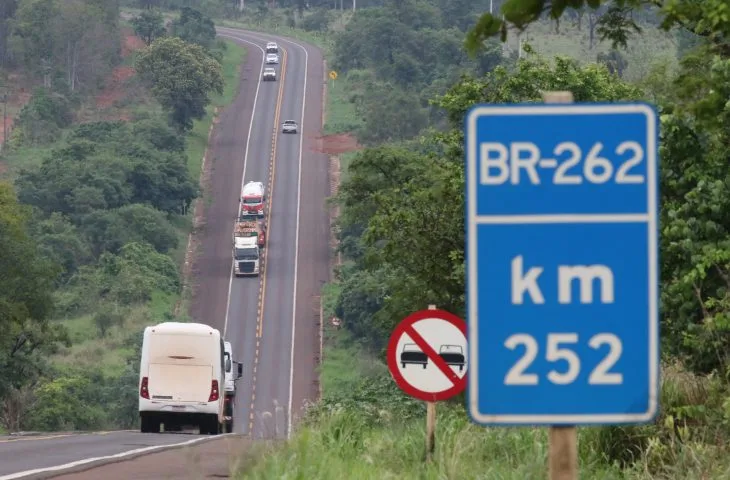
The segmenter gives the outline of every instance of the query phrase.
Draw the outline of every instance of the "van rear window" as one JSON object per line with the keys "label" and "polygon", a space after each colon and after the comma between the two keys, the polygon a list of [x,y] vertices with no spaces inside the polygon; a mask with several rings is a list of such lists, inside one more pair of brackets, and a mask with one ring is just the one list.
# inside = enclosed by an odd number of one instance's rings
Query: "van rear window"
{"label": "van rear window", "polygon": [[213,365],[219,363],[221,358],[220,345],[212,335],[185,335],[163,334],[152,334],[149,339],[150,363],[198,365]]}

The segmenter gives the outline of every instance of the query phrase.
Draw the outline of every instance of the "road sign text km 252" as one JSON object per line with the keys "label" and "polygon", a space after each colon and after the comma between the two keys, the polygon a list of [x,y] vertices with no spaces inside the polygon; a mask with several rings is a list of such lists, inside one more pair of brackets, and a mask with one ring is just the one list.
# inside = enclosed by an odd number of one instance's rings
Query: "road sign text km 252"
{"label": "road sign text km 252", "polygon": [[479,106],[468,112],[466,128],[467,166],[467,276],[470,359],[468,404],[474,421],[485,424],[568,424],[634,423],[650,421],[656,413],[658,384],[657,123],[654,108],[644,104],[577,104],[569,105],[541,105]]}

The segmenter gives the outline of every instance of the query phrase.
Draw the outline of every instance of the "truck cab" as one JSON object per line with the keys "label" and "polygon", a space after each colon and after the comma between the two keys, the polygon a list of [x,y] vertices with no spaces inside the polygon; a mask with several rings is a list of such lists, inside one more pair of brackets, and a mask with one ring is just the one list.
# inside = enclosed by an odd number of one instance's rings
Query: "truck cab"
{"label": "truck cab", "polygon": [[224,341],[224,359],[225,381],[224,392],[225,396],[224,415],[226,430],[230,434],[233,430],[233,422],[235,401],[236,389],[236,381],[243,377],[243,365],[239,362],[233,360],[232,347],[230,342]]}
{"label": "truck cab", "polygon": [[241,201],[241,216],[252,216],[260,218],[263,218],[265,214],[265,190],[262,182],[249,182],[242,188]]}
{"label": "truck cab", "polygon": [[257,237],[251,236],[249,237],[235,237],[233,249],[234,272],[235,276],[258,276],[260,272],[260,256]]}

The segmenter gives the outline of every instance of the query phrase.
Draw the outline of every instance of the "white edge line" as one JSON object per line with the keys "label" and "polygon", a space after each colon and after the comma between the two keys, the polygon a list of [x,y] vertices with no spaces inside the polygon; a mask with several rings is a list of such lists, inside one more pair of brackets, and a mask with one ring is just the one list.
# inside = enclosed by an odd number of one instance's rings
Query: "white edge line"
{"label": "white edge line", "polygon": [[[217,33],[217,35],[231,39],[241,41],[257,47],[262,53],[261,63],[250,121],[244,154],[244,164],[241,182],[241,188],[245,180],[246,169],[249,149],[257,102],[260,88],[262,81],[261,81],[264,64],[265,53],[263,48],[257,44],[241,38],[221,33]],[[229,277],[229,281],[226,311],[223,334],[224,339],[226,338],[230,307],[234,267],[232,260]],[[239,206],[237,216],[240,216],[240,211],[241,207],[239,198]]]}
{"label": "white edge line", "polygon": [[298,272],[299,237],[300,227],[301,195],[302,161],[303,152],[304,123],[306,104],[307,81],[308,71],[308,53],[305,47],[298,43],[290,42],[302,49],[305,55],[304,58],[305,63],[303,88],[302,107],[300,121],[301,129],[299,146],[298,167],[297,199],[296,222],[294,272],[294,277],[293,298],[291,340],[290,359],[289,392],[287,423],[287,438],[291,438],[292,428],[293,392],[294,359],[295,347],[296,318],[297,296]]}
{"label": "white edge line", "polygon": [[656,141],[656,112],[648,104],[615,105],[525,106],[503,107],[481,106],[468,111],[466,137],[468,142],[467,153],[468,179],[467,183],[469,256],[467,298],[469,302],[469,357],[476,360],[478,351],[478,310],[476,302],[477,263],[476,258],[476,224],[498,222],[480,222],[476,212],[476,192],[474,183],[476,178],[476,134],[477,119],[484,116],[505,115],[643,113],[647,120],[647,149],[650,156],[647,160],[647,189],[648,215],[644,215],[648,224],[649,300],[649,403],[647,411],[639,414],[527,415],[486,415],[479,412],[478,388],[474,388],[472,379],[478,380],[478,361],[473,361],[467,373],[469,377],[469,412],[473,420],[483,425],[552,424],[640,423],[650,421],[656,414],[658,406],[658,302],[657,215],[657,171],[658,155]]}
{"label": "white edge line", "polygon": [[198,438],[179,443],[163,445],[159,445],[137,449],[106,456],[89,458],[56,466],[24,471],[11,474],[0,477],[0,480],[10,480],[17,479],[36,474],[69,469],[78,466],[98,461],[124,458],[130,456],[140,453],[148,452],[152,452],[156,450],[163,450],[198,443],[207,440],[222,438],[235,434],[224,434],[221,435]]}
{"label": "white edge line", "polygon": [[[294,355],[295,349],[296,319],[298,272],[299,237],[300,225],[301,197],[301,185],[303,142],[303,134],[300,134],[298,165],[297,206],[295,237],[294,283],[293,292],[292,326],[290,358],[289,395],[287,421],[287,438],[291,438],[292,428],[293,388]],[[301,44],[283,37],[264,34],[281,42],[291,44],[301,48],[305,55],[304,81],[303,86],[302,109],[300,120],[300,129],[304,131],[304,121],[306,105],[306,94],[308,75],[308,53],[306,48]],[[260,32],[253,32],[253,34],[245,30],[240,30],[250,37],[268,41],[267,36],[257,35]],[[235,29],[224,27],[223,28],[236,31]]]}

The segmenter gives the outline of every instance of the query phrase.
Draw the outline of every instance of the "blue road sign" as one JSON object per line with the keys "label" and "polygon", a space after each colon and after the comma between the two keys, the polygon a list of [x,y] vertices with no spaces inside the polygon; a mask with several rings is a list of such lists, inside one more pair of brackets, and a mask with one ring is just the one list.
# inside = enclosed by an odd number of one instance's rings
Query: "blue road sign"
{"label": "blue road sign", "polygon": [[652,420],[657,412],[659,355],[658,310],[658,172],[657,161],[658,125],[655,108],[643,103],[624,104],[478,105],[468,112],[465,128],[466,147],[467,303],[471,367],[468,372],[467,403],[472,420],[481,424],[522,425],[562,425],[644,423]]}

